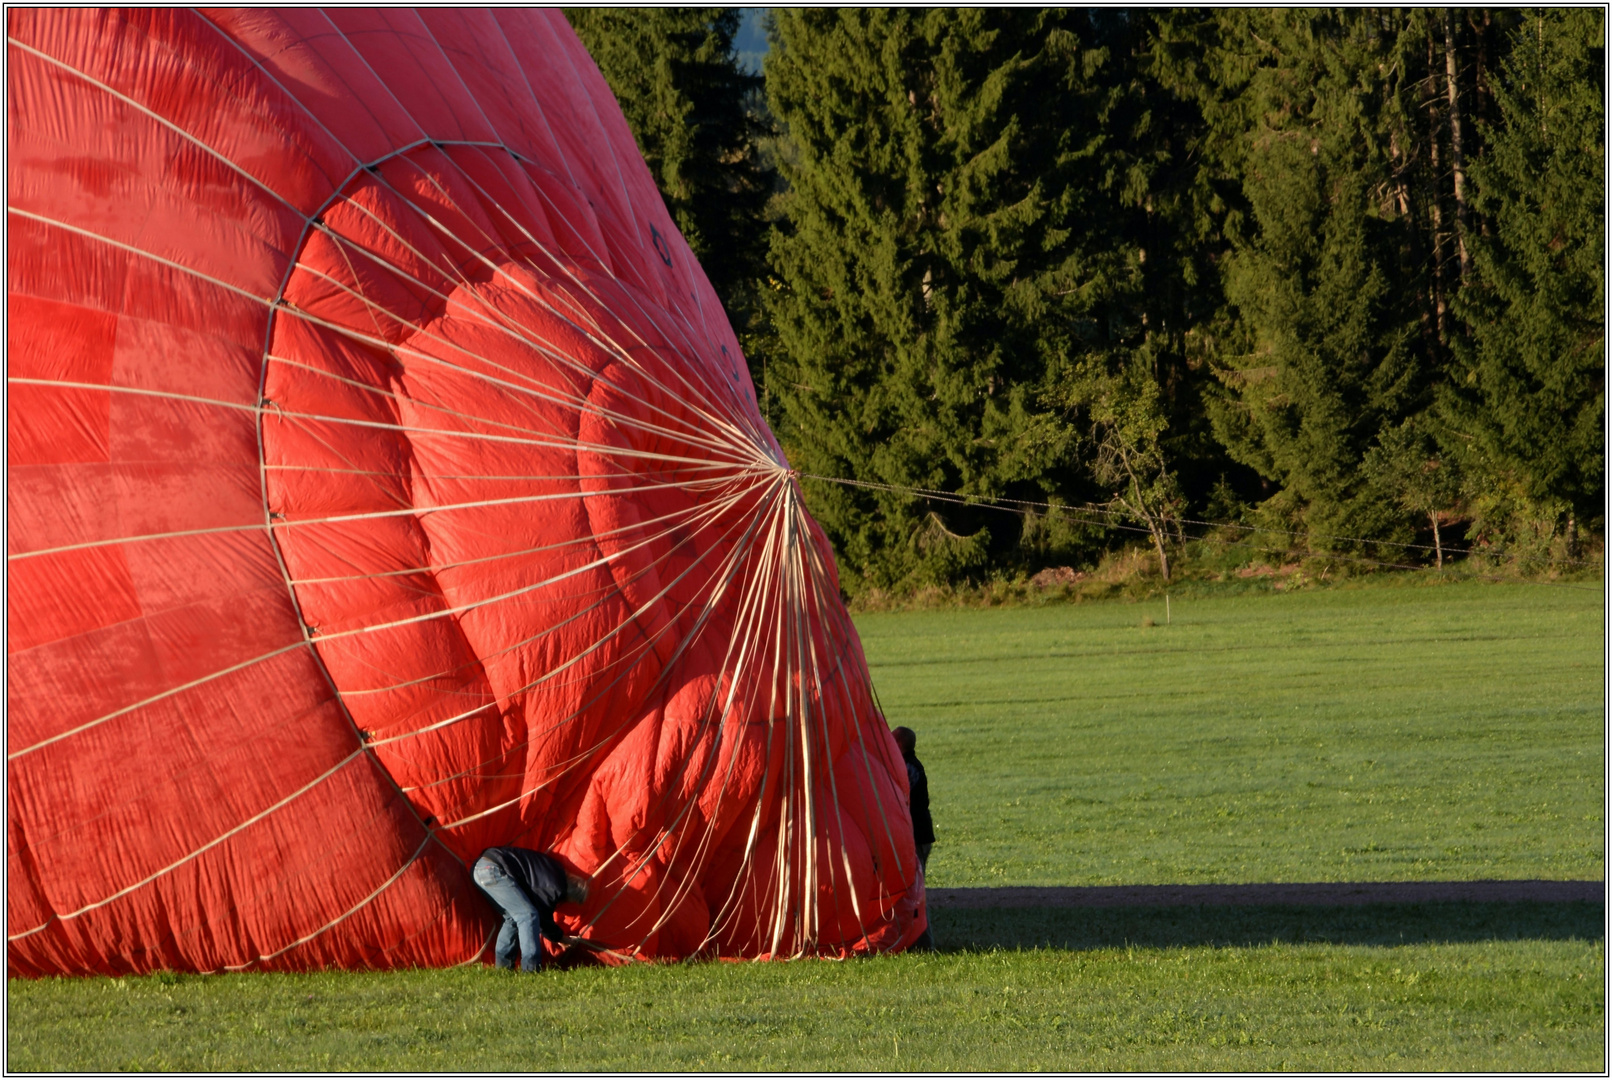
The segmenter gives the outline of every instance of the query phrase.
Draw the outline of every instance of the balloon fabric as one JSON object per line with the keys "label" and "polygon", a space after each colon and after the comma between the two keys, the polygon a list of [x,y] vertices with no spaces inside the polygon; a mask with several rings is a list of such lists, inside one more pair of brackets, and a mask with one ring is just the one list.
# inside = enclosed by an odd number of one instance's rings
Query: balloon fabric
{"label": "balloon fabric", "polygon": [[8,18],[8,958],[12,975],[440,966],[487,961],[498,916],[466,869],[488,845],[548,849],[594,883],[587,904],[558,910],[576,959],[841,956],[905,948],[927,924],[901,761],[877,706],[829,549],[766,422],[728,319],[659,196],[609,89],[557,10],[111,10],[10,8]]}

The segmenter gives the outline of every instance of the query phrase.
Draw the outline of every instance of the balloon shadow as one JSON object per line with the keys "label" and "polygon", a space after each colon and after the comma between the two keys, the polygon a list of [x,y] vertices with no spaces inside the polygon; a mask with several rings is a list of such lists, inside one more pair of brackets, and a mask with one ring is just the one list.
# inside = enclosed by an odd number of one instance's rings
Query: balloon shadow
{"label": "balloon shadow", "polygon": [[1605,935],[1604,889],[1600,882],[1453,882],[1445,883],[1392,883],[1392,887],[1259,885],[1249,886],[1176,886],[1099,889],[1008,889],[931,890],[929,910],[937,945],[942,952],[1044,949],[1082,950],[1122,947],[1247,946],[1308,943],[1385,945],[1522,940],[1602,940]]}

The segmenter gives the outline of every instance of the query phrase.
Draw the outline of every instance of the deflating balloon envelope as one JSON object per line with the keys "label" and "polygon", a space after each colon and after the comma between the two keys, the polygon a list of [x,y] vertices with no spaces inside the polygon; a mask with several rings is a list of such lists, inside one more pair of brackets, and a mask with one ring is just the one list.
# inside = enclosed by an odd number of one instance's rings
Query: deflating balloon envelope
{"label": "deflating balloon envelope", "polygon": [[900,760],[874,702],[859,642],[842,605],[832,555],[766,422],[723,309],[668,215],[607,86],[557,11],[289,9],[270,11],[9,10],[8,952],[12,973],[446,965],[482,959],[496,919],[465,868],[488,845],[549,849],[594,881],[586,906],[559,910],[561,924],[601,957],[845,955],[905,947],[926,924]]}

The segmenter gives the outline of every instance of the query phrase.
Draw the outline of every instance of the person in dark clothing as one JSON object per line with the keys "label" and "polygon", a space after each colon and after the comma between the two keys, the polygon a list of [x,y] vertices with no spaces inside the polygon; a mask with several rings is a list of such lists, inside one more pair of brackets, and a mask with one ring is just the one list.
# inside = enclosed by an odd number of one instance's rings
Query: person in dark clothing
{"label": "person in dark clothing", "polygon": [[503,913],[503,921],[495,945],[495,962],[499,968],[512,969],[518,940],[523,973],[543,970],[543,955],[539,932],[557,945],[564,942],[564,933],[553,918],[554,908],[561,902],[584,903],[588,892],[587,879],[567,872],[554,856],[520,847],[494,847],[485,850],[475,864],[471,874],[476,885]]}
{"label": "person in dark clothing", "polygon": [[[926,875],[928,858],[935,838],[930,811],[926,771],[915,755],[916,735],[910,728],[896,727],[892,734],[902,754],[909,781],[909,808],[920,872]],[[924,931],[912,944],[911,948],[918,951],[935,951],[935,945],[931,925],[926,925]]]}
{"label": "person in dark clothing", "polygon": [[903,756],[909,782],[909,806],[914,836],[920,867],[926,871],[928,858],[935,838],[930,810],[926,775],[923,765],[915,756],[916,735],[910,728],[898,727],[891,732]]}

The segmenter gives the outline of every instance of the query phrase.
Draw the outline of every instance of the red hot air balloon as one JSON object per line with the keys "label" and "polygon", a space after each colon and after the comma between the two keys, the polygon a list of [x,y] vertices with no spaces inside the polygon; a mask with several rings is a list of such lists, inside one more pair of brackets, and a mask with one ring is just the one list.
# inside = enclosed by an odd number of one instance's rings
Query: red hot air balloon
{"label": "red hot air balloon", "polygon": [[843,955],[904,948],[926,925],[901,763],[875,704],[857,636],[841,604],[832,555],[766,422],[723,309],[666,211],[607,86],[558,12],[527,10],[9,10],[8,956],[13,974],[444,965],[484,961],[496,917],[465,869],[487,845],[549,849],[595,881],[587,906],[560,913],[567,930],[602,958]]}

